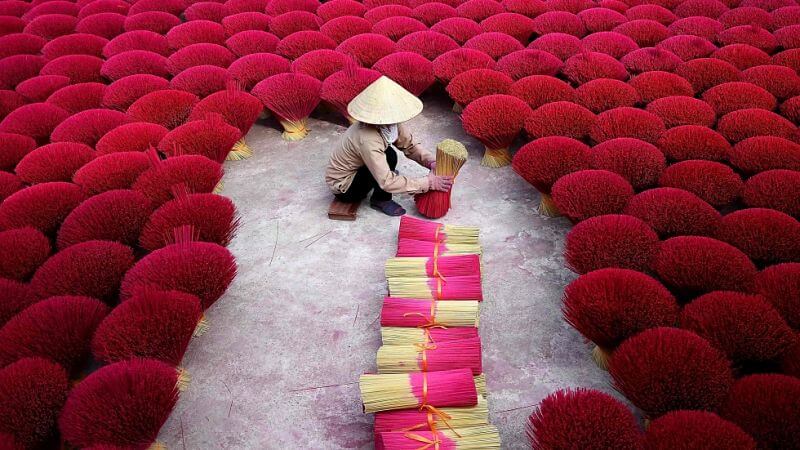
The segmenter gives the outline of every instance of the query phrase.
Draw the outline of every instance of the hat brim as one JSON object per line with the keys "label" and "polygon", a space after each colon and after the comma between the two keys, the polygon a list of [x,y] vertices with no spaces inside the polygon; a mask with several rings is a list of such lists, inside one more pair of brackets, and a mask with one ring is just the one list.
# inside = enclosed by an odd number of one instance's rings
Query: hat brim
{"label": "hat brim", "polygon": [[347,109],[349,115],[355,120],[359,122],[376,125],[385,125],[405,122],[420,114],[423,109],[422,101],[392,80],[385,76],[381,76],[380,78],[368,86],[349,103]]}

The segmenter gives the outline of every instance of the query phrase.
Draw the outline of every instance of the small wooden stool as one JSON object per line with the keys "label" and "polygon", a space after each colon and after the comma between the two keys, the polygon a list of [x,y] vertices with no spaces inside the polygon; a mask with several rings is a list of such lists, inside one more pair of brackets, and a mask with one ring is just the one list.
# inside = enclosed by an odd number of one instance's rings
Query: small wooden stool
{"label": "small wooden stool", "polygon": [[357,211],[360,205],[360,202],[347,203],[339,201],[338,199],[334,198],[329,207],[328,214],[328,218],[332,220],[353,221],[357,219]]}

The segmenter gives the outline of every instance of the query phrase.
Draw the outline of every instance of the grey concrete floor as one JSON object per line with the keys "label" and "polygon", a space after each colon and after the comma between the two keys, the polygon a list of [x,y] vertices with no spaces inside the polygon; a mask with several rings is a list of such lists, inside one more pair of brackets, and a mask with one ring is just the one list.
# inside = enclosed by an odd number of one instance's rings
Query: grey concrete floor
{"label": "grey concrete floor", "polygon": [[[256,125],[246,138],[256,155],[245,161],[227,162],[223,193],[235,200],[243,223],[230,248],[237,258],[240,273],[224,297],[207,312],[211,330],[193,340],[183,362],[193,379],[161,433],[160,439],[173,449],[372,449],[372,418],[361,412],[357,380],[362,372],[375,370],[375,355],[380,343],[378,316],[386,289],[382,264],[395,253],[398,222],[362,205],[357,222],[330,222],[325,215],[331,195],[322,178],[329,153],[345,129],[340,123],[311,119],[311,134],[300,142],[286,143],[272,122]],[[524,433],[525,420],[537,403],[553,390],[570,386],[594,387],[610,392],[607,374],[594,367],[583,339],[563,321],[559,308],[563,287],[575,277],[563,267],[562,250],[568,221],[539,217],[534,210],[540,196],[508,167],[495,170],[479,166],[483,146],[465,134],[446,99],[428,97],[424,113],[410,122],[416,138],[432,149],[444,138],[454,138],[467,144],[471,156],[456,183],[451,210],[443,222],[479,226],[484,253],[484,298],[480,329],[492,422],[500,429],[504,449],[529,448]],[[399,169],[405,174],[424,175],[427,171],[402,158]],[[405,195],[397,200],[415,215],[413,199]]]}

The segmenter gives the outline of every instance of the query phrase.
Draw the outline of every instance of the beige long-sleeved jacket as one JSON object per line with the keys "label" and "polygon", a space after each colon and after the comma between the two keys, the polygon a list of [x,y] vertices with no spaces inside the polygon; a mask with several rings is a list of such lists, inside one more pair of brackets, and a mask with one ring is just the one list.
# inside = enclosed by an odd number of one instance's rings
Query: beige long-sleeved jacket
{"label": "beige long-sleeved jacket", "polygon": [[[334,193],[343,193],[348,190],[358,169],[366,165],[384,191],[395,194],[402,193],[414,194],[426,192],[430,189],[427,177],[413,178],[397,175],[391,171],[386,160],[385,152],[389,144],[375,127],[358,123],[349,127],[343,136],[340,144],[331,154],[330,161],[325,173],[326,182]],[[409,158],[426,167],[435,160],[435,156],[417,144],[413,142],[411,133],[406,125],[398,124],[398,138],[393,144]]]}

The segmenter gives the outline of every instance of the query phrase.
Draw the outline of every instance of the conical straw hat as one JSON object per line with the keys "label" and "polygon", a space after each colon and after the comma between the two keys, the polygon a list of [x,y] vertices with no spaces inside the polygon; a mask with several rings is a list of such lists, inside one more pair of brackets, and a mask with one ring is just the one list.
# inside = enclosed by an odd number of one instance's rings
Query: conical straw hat
{"label": "conical straw hat", "polygon": [[376,125],[394,124],[404,122],[416,116],[422,111],[423,107],[422,101],[394,81],[383,75],[377,80],[372,83],[359,94],[348,104],[347,111],[352,118],[360,122]]}

